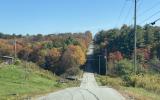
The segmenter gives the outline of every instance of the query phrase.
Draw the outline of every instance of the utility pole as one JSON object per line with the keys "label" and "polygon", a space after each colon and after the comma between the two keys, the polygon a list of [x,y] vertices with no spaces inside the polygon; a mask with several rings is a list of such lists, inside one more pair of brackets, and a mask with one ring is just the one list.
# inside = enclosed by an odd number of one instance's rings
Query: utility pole
{"label": "utility pole", "polygon": [[137,47],[137,43],[136,45],[137,41],[137,32],[136,34],[137,30],[137,25],[136,27],[137,21],[137,0],[133,1],[135,2],[134,5],[135,9],[134,10],[134,69],[136,74],[137,70],[137,49],[136,51]]}
{"label": "utility pole", "polygon": [[108,68],[107,64],[108,66],[107,62],[108,64],[107,57],[107,46],[105,49],[105,55],[106,67],[106,76],[107,74]]}
{"label": "utility pole", "polygon": [[100,68],[101,64],[100,66],[100,59],[101,55],[98,55],[99,59],[99,75],[101,73]]}
{"label": "utility pole", "polygon": [[17,50],[16,45],[16,38],[14,36],[14,61],[16,61],[16,48]]}
{"label": "utility pole", "polygon": [[[27,47],[27,51],[29,51],[28,48],[29,37],[29,33],[27,36],[26,34],[26,41],[27,45],[26,43]],[[28,62],[29,58],[29,52],[27,52],[27,53],[26,57],[27,55],[26,59]]]}

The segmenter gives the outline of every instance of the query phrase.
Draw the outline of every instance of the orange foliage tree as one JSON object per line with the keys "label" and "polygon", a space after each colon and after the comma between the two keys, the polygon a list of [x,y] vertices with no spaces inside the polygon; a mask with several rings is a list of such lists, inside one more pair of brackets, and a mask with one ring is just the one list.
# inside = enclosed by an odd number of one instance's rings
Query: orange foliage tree
{"label": "orange foliage tree", "polygon": [[0,40],[0,55],[7,55],[12,56],[14,53],[13,45],[10,45],[7,40],[1,39]]}
{"label": "orange foliage tree", "polygon": [[53,72],[57,72],[60,58],[61,56],[61,51],[57,48],[53,48],[48,50],[47,49],[47,54],[45,58],[45,68],[46,68],[52,71]]}
{"label": "orange foliage tree", "polygon": [[62,66],[61,67],[65,68],[63,70],[65,71],[69,69],[74,69],[75,67],[75,69],[84,64],[86,60],[85,54],[81,48],[80,46],[69,45],[67,49],[64,53],[62,59]]}

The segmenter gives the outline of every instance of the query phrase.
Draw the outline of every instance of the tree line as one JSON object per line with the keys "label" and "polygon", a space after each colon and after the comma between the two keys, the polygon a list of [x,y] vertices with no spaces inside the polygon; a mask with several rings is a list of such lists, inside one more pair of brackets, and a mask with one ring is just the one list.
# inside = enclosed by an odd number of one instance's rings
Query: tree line
{"label": "tree line", "polygon": [[[97,44],[97,49],[98,50],[94,51],[102,54],[106,56],[109,65],[108,65],[110,72],[113,72],[113,74],[115,70],[113,70],[114,68],[114,63],[118,62],[121,60],[125,59],[132,60],[133,62],[134,52],[134,34],[133,27],[131,26],[123,25],[120,29],[114,28],[115,29],[105,30],[107,31],[103,30],[98,32],[95,37],[95,44]],[[149,68],[151,63],[152,63],[156,64],[160,59],[160,27],[156,26],[144,25],[146,26],[137,26],[137,57],[138,63],[137,65],[139,69],[144,69]],[[104,49],[108,50],[107,51],[105,54]]]}
{"label": "tree line", "polygon": [[41,67],[47,70],[49,70],[58,75],[64,74],[75,75],[79,72],[80,68],[82,68],[83,64],[85,64],[86,60],[86,53],[88,46],[92,39],[92,33],[89,31],[87,31],[83,33],[64,33],[45,35],[40,34],[34,35],[28,35],[24,36],[14,35],[6,35],[1,33],[0,36],[0,56],[13,56],[15,52],[14,49],[14,40],[16,40],[16,54],[18,59],[22,60],[29,61],[33,62],[37,64]]}

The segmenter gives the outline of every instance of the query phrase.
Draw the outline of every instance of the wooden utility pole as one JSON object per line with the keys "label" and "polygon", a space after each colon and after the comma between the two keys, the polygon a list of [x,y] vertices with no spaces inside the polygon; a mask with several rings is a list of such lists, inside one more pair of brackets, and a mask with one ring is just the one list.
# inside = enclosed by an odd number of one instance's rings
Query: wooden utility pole
{"label": "wooden utility pole", "polygon": [[16,53],[17,52],[16,48],[17,50],[16,45],[16,38],[14,36],[14,61],[16,61],[16,55],[17,57]]}
{"label": "wooden utility pole", "polygon": [[137,22],[137,0],[133,1],[135,2],[134,5],[135,9],[134,7],[134,69],[136,74],[137,70],[137,49],[136,51],[137,47],[137,32],[136,34],[137,30],[137,24],[136,26]]}
{"label": "wooden utility pole", "polygon": [[105,49],[105,55],[106,67],[106,76],[107,74],[108,68],[107,64],[108,66],[107,55],[107,46]]}
{"label": "wooden utility pole", "polygon": [[101,61],[100,63],[100,57],[103,55],[98,55],[99,59],[99,74],[101,73],[100,69],[101,70],[100,66],[101,68],[101,63],[100,65]]}

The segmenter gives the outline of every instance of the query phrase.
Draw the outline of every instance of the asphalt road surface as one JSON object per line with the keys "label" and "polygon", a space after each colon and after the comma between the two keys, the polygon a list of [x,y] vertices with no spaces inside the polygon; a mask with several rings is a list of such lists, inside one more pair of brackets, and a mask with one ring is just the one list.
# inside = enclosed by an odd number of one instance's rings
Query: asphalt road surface
{"label": "asphalt road surface", "polygon": [[[80,87],[78,87],[68,88],[57,92],[51,93],[47,95],[38,98],[35,100],[125,100],[125,98],[119,93],[115,90],[111,88],[103,87],[99,87],[97,84],[93,73],[91,73],[92,71],[90,72],[85,72],[81,81],[81,83]],[[89,48],[89,50],[87,54],[88,55],[92,55],[93,53],[93,45],[91,44]],[[87,64],[88,66],[88,70],[92,70],[91,69],[90,67],[91,67],[89,63]]]}

